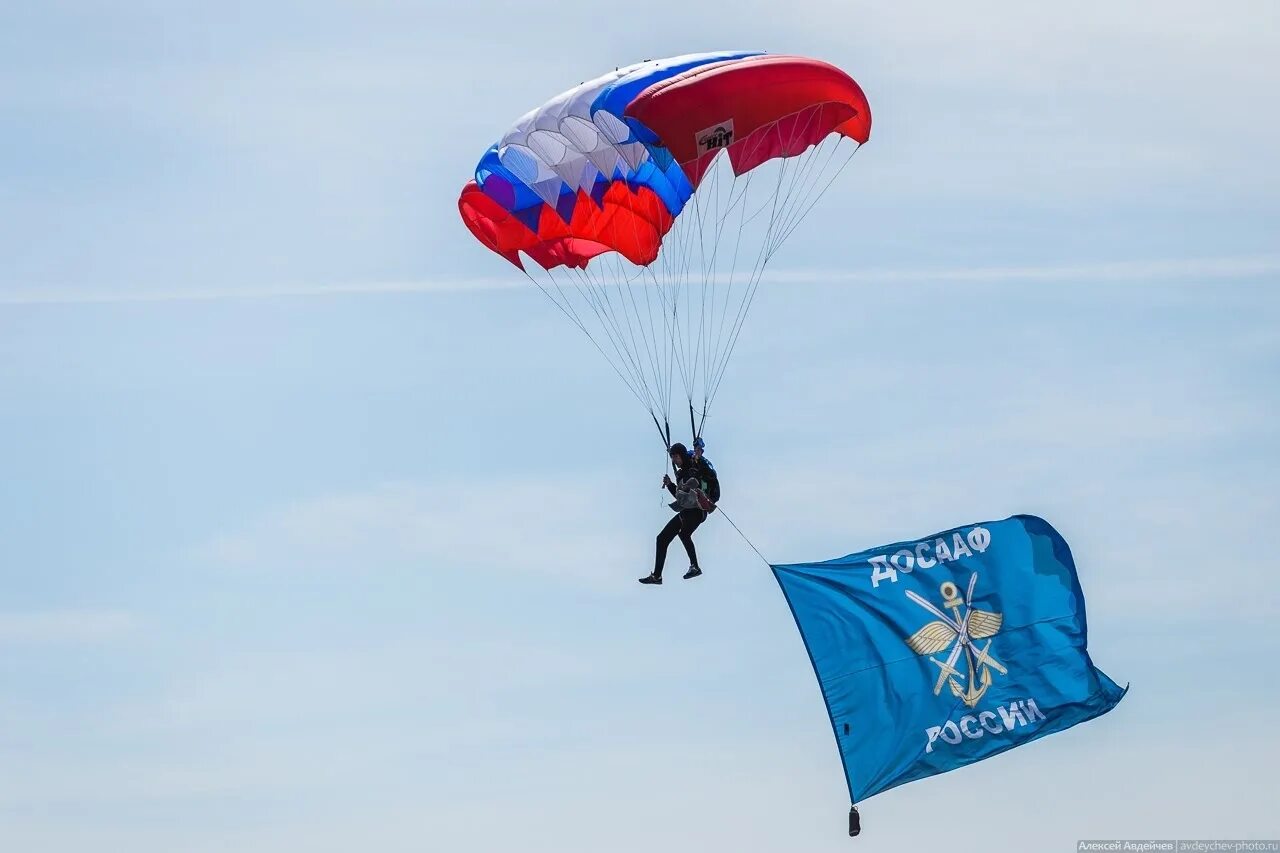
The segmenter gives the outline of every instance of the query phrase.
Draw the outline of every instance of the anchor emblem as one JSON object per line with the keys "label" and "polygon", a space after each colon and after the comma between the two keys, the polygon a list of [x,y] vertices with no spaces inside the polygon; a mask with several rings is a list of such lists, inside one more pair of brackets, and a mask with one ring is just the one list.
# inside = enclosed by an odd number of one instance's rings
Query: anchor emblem
{"label": "anchor emblem", "polygon": [[[940,670],[933,691],[935,696],[940,694],[944,685],[949,686],[953,694],[971,708],[975,706],[992,684],[991,669],[1007,676],[1007,669],[990,653],[991,639],[980,649],[975,641],[992,637],[1001,629],[1003,614],[976,609],[972,606],[974,590],[978,576],[976,572],[970,577],[966,593],[963,597],[955,583],[948,581],[941,584],[940,591],[946,612],[913,591],[906,591],[906,596],[937,619],[926,624],[905,641],[917,655],[927,655]],[[967,674],[957,667],[961,653],[966,657]],[[950,653],[944,661],[934,656],[948,649]]]}

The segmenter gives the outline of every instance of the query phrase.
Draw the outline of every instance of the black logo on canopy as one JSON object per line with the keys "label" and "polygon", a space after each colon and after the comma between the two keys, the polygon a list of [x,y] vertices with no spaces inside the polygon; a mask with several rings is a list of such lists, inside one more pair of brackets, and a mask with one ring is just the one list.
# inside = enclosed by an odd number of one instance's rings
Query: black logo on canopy
{"label": "black logo on canopy", "polygon": [[732,144],[734,136],[733,122],[731,119],[702,131],[697,136],[697,142],[699,149],[703,153],[718,149],[727,148]]}

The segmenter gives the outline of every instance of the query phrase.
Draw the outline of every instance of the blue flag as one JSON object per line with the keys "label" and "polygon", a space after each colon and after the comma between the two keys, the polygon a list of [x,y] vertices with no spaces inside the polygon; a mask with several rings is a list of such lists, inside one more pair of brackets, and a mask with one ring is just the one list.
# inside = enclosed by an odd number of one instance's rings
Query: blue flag
{"label": "blue flag", "polygon": [[964,527],[823,562],[772,566],[803,638],[829,712],[853,803],[907,782],[952,770],[1099,716],[1114,707],[1126,692],[1093,665],[1088,653],[1084,600],[1068,544],[1045,520],[1026,515]]}

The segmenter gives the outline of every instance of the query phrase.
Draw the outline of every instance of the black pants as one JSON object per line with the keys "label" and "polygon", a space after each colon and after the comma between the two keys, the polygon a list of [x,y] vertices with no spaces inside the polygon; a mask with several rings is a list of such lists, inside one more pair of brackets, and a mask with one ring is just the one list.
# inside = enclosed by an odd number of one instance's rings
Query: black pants
{"label": "black pants", "polygon": [[668,547],[675,538],[679,537],[689,557],[691,566],[697,566],[698,562],[695,547],[691,537],[693,533],[707,517],[707,513],[700,509],[686,509],[679,512],[658,534],[656,540],[656,554],[654,575],[661,577]]}

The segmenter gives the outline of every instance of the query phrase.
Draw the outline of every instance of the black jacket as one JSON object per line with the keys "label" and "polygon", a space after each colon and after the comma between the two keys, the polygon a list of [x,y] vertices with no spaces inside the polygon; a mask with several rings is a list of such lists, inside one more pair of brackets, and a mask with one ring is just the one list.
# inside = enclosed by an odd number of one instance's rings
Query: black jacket
{"label": "black jacket", "polygon": [[690,478],[697,480],[706,494],[713,502],[718,500],[720,495],[717,475],[709,465],[702,461],[690,456],[677,468],[675,483],[666,487],[674,497],[678,485]]}

